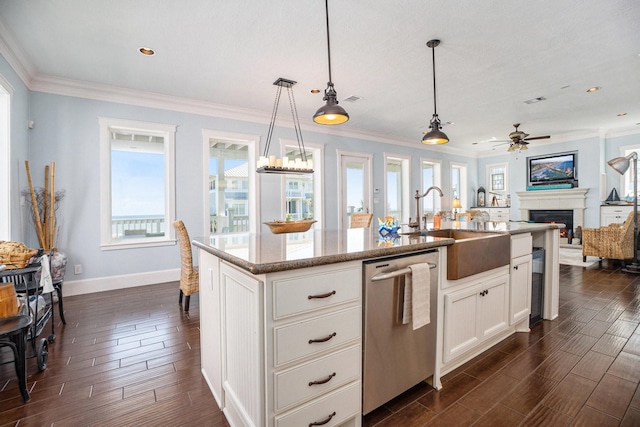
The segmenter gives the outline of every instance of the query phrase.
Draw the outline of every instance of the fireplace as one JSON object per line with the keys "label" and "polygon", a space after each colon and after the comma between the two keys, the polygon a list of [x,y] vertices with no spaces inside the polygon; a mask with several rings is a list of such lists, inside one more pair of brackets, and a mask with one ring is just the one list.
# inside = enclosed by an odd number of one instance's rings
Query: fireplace
{"label": "fireplace", "polygon": [[573,228],[573,210],[529,210],[529,219],[536,223],[563,223],[567,226],[560,230],[560,238],[566,238],[569,244],[571,244],[573,236],[575,236],[575,232]]}
{"label": "fireplace", "polygon": [[558,211],[567,211],[572,213],[571,217],[563,219],[555,218],[555,222],[561,222],[571,226],[572,234],[569,240],[569,236],[560,238],[560,243],[563,244],[569,243],[572,238],[571,244],[581,244],[580,239],[573,239],[573,237],[579,235],[578,231],[584,227],[584,212],[586,208],[586,195],[589,190],[588,188],[572,188],[568,189],[543,189],[520,192],[517,193],[522,220],[530,220],[530,212],[539,211],[553,211],[554,216]]}

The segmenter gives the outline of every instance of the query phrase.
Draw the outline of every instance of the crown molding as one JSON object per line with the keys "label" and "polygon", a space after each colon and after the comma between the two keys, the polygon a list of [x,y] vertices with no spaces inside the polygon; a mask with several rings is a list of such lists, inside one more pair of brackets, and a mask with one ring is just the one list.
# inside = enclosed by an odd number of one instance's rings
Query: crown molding
{"label": "crown molding", "polygon": [[27,88],[31,88],[32,77],[35,73],[35,71],[24,52],[20,47],[2,20],[0,18],[0,53],[5,59]]}

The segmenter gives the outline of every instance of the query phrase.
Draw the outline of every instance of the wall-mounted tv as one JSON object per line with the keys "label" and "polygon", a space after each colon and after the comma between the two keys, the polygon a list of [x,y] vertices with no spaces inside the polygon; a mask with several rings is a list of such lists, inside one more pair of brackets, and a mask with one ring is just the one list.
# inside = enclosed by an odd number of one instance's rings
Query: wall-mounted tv
{"label": "wall-mounted tv", "polygon": [[561,184],[566,183],[574,184],[577,180],[577,151],[540,156],[530,157],[527,158],[528,175],[528,186]]}

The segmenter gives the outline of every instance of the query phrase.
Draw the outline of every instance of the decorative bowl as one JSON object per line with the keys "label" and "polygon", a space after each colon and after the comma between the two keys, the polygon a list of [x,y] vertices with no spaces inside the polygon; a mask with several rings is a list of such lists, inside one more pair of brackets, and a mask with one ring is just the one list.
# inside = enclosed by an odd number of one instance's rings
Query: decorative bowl
{"label": "decorative bowl", "polygon": [[317,222],[317,220],[298,220],[294,221],[279,221],[265,222],[265,223],[273,234],[277,234],[297,232],[304,232],[308,231],[313,223]]}

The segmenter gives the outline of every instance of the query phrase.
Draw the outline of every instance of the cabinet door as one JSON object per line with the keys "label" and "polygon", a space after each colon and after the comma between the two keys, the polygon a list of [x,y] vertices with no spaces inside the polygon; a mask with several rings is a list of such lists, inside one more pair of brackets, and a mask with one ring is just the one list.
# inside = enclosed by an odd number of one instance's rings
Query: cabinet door
{"label": "cabinet door", "polygon": [[508,285],[509,277],[506,273],[505,275],[484,283],[481,286],[481,290],[477,293],[479,301],[480,310],[478,318],[479,335],[479,339],[483,340],[492,336],[508,328],[508,301],[509,289]]}
{"label": "cabinet door", "polygon": [[601,221],[600,226],[605,226],[613,223],[620,224],[624,222],[629,214],[633,208],[632,206],[601,206]]}
{"label": "cabinet door", "polygon": [[471,288],[447,294],[444,298],[444,339],[443,358],[444,362],[448,362],[474,346],[478,343],[478,325],[477,321],[478,313],[478,303],[480,287],[474,286]]}
{"label": "cabinet door", "polygon": [[529,317],[531,304],[531,286],[532,272],[531,255],[525,255],[512,259],[511,263],[510,286],[510,324],[512,325]]}

